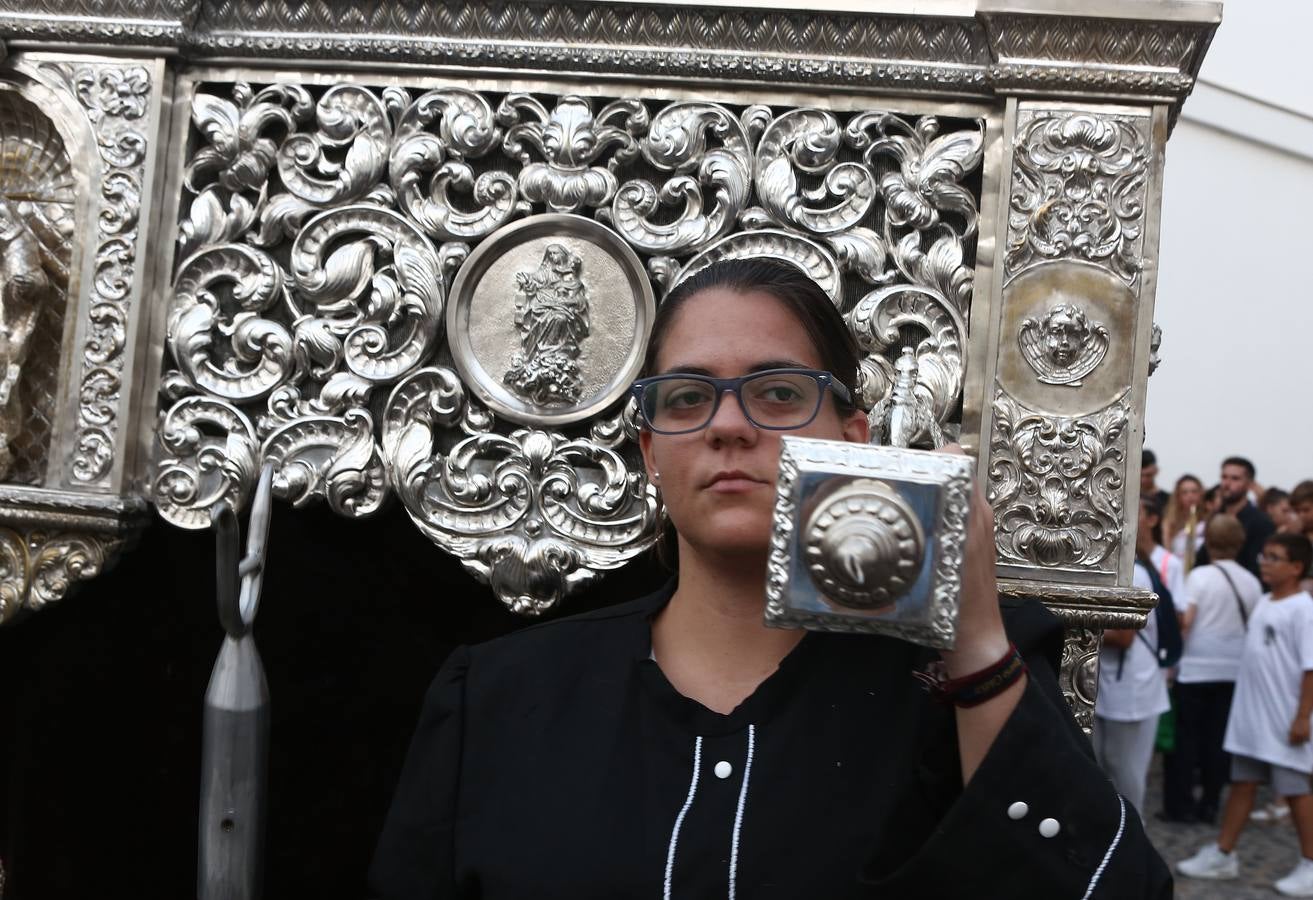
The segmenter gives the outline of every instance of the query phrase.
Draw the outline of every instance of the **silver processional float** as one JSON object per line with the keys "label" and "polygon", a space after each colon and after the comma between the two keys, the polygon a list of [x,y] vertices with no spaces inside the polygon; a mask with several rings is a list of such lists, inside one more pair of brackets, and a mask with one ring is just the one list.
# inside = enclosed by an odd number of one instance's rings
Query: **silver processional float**
{"label": "silver processional float", "polygon": [[[798,2],[796,9],[705,3],[470,0],[405,7],[379,0],[310,5],[244,0],[139,0],[128,19],[114,0],[0,0],[0,326],[0,625],[57,601],[123,553],[151,510],[176,528],[217,530],[224,560],[235,559],[232,516],[276,499],[362,520],[398,502],[418,530],[518,614],[539,615],[651,548],[659,532],[661,497],[643,474],[625,388],[637,373],[656,304],[679,278],[718,259],[769,254],[806,270],[838,307],[862,352],[859,396],[884,447],[825,448],[787,441],[772,546],[770,616],[782,624],[881,630],[942,647],[956,608],[951,572],[973,478],[993,508],[1000,592],[1044,602],[1067,627],[1059,684],[1083,727],[1091,725],[1102,629],[1142,626],[1154,597],[1131,586],[1144,402],[1158,338],[1153,327],[1165,148],[1222,14],[1209,2],[989,0],[926,4]],[[225,562],[219,578],[225,630],[209,734],[241,733],[243,752],[263,746],[249,609]],[[213,862],[252,837],[216,803]],[[968,456],[902,456],[956,441]],[[565,311],[544,330],[542,309]]]}

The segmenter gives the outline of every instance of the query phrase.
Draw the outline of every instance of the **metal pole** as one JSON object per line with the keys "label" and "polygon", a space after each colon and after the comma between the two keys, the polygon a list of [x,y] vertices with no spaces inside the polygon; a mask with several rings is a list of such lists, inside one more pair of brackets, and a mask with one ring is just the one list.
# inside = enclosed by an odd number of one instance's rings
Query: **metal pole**
{"label": "metal pole", "polygon": [[211,517],[216,532],[218,613],[226,634],[213,668],[204,703],[198,884],[198,900],[258,900],[262,892],[269,719],[269,694],[264,671],[251,631],[258,607],[268,533],[271,498],[272,465],[265,464],[253,500],[246,558],[238,561],[238,526],[234,510],[226,503],[216,506]]}

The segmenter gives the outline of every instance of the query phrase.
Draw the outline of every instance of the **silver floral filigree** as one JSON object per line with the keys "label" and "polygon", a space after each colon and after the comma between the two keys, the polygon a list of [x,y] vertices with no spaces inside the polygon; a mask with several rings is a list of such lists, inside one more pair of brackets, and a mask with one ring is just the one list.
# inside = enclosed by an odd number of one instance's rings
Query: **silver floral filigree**
{"label": "silver floral filigree", "polygon": [[281,324],[263,316],[271,307],[286,300],[283,271],[267,254],[253,247],[228,243],[203,250],[182,263],[176,280],[167,329],[168,345],[184,376],[196,390],[234,402],[262,399],[292,375],[292,337]]}
{"label": "silver floral filigree", "polygon": [[[658,505],[640,469],[630,408],[611,399],[580,407],[596,391],[597,353],[639,353],[649,316],[637,314],[633,346],[603,347],[590,319],[612,321],[618,309],[585,244],[610,240],[665,289],[718,259],[764,254],[786,258],[814,277],[848,319],[865,352],[863,399],[898,403],[894,430],[911,443],[951,440],[960,408],[965,314],[970,298],[977,204],[966,183],[980,170],[981,123],[875,111],[839,114],[817,109],[730,108],[713,102],[540,94],[288,83],[205,85],[194,96],[170,326],[156,491],[173,495],[158,505],[165,518],[185,527],[203,527],[205,505],[222,496],[240,506],[251,489],[258,462],[275,462],[275,493],[298,504],[322,501],[345,516],[369,515],[394,491],[431,540],[463,558],[511,607],[534,613],[653,543]],[[544,243],[499,277],[476,326],[446,308],[453,289],[493,264],[489,251],[527,222]],[[453,394],[443,385],[473,359],[482,373]],[[233,434],[241,462],[222,470],[214,450]],[[543,229],[544,213],[582,213],[561,233]],[[916,355],[897,396],[899,352],[906,343]],[[174,423],[195,418],[202,399],[207,418],[189,431]],[[475,302],[468,290],[450,302],[467,315]],[[504,324],[487,317],[505,291]],[[528,403],[545,422],[507,412]],[[426,401],[402,402],[424,381]]]}
{"label": "silver floral filigree", "polygon": [[996,540],[1000,561],[1045,568],[1070,568],[1101,572],[1115,572],[1114,552],[1122,542],[1124,472],[1130,409],[1124,397],[1104,410],[1089,416],[1066,418],[1029,411],[1000,389],[993,404],[994,423],[990,438],[988,497],[996,516]]}
{"label": "silver floral filigree", "polygon": [[[844,130],[831,112],[818,109],[796,109],[779,116],[768,126],[759,143],[756,164],[756,187],[758,196],[767,212],[775,221],[814,234],[833,234],[855,227],[868,215],[876,194],[876,180],[869,168],[859,163],[839,161],[838,156],[843,143]],[[820,180],[821,187],[813,191],[802,189],[798,172]],[[811,201],[831,200],[830,206],[813,206]]]}
{"label": "silver floral filigree", "polygon": [[[401,111],[389,160],[389,176],[401,209],[429,235],[443,240],[464,241],[486,236],[513,218],[529,211],[529,203],[519,200],[517,179],[505,169],[491,169],[476,176],[469,160],[484,157],[500,145],[503,133],[486,98],[471,91],[454,88],[430,91],[409,103],[410,94],[403,89],[393,88],[384,93],[386,102]],[[454,202],[453,192],[469,194],[473,211],[463,209]],[[431,130],[437,122],[436,134]]]}
{"label": "silver floral filigree", "polygon": [[[654,543],[659,502],[635,462],[597,436],[572,439],[558,433],[525,428],[506,435],[469,428],[470,415],[485,416],[467,398],[456,372],[441,367],[419,371],[398,385],[387,404],[383,446],[393,485],[414,522],[439,546],[458,557],[468,569],[488,581],[499,598],[513,611],[534,616],[555,606],[566,592],[596,579],[599,570],[615,568]],[[465,434],[444,448],[454,437],[450,429],[464,425]]]}
{"label": "silver floral filigree", "polygon": [[1061,111],[1028,111],[1032,118],[1018,127],[1009,216],[1009,240],[1005,260],[1007,275],[1013,275],[1037,259],[1078,258],[1106,265],[1132,287],[1139,277],[1149,149],[1143,129],[1148,118]]}
{"label": "silver floral filigree", "polygon": [[[640,100],[621,99],[608,104],[594,117],[589,99],[573,95],[561,97],[551,111],[527,93],[508,95],[498,109],[497,118],[507,129],[503,145],[505,153],[520,160],[524,167],[518,175],[519,190],[528,201],[544,203],[550,212],[570,212],[589,207],[601,207],[610,201],[618,186],[613,169],[637,157],[639,150],[637,139],[648,127],[648,114]],[[604,168],[592,164],[613,146],[617,148]],[[530,147],[544,160],[534,162]]]}
{"label": "silver floral filigree", "polygon": [[[699,249],[730,232],[749,199],[752,180],[752,144],[743,125],[723,106],[711,103],[687,102],[670,104],[655,115],[641,146],[643,158],[658,170],[671,175],[659,188],[647,179],[633,179],[622,185],[616,194],[608,217],[614,228],[636,248],[650,253],[673,253]],[[684,208],[669,222],[656,222],[657,211],[682,204]],[[714,198],[710,210],[705,210],[707,192]],[[710,138],[720,146],[708,147]]]}

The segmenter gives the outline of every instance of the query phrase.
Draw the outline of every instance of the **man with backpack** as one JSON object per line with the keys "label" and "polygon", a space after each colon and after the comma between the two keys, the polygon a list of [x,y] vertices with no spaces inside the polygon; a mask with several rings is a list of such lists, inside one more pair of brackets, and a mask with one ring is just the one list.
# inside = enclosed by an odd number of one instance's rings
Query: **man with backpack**
{"label": "man with backpack", "polygon": [[1141,500],[1137,530],[1137,556],[1132,585],[1158,593],[1158,607],[1150,614],[1143,629],[1106,630],[1101,655],[1093,737],[1096,757],[1120,794],[1139,811],[1143,808],[1146,780],[1153,752],[1159,716],[1170,708],[1164,669],[1175,664],[1181,653],[1181,637],[1173,599],[1151,561],[1154,545],[1153,530],[1161,519],[1161,510],[1152,497]]}

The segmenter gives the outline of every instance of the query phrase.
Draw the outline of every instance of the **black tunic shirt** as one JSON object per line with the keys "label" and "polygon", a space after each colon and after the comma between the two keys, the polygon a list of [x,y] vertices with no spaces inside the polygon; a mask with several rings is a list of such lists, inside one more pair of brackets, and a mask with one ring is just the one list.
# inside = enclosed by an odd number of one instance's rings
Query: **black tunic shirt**
{"label": "black tunic shirt", "polygon": [[962,788],[953,710],[934,704],[913,674],[934,659],[930,652],[895,639],[809,633],[747,700],[728,715],[718,715],[675,691],[651,656],[651,618],[669,601],[673,586],[640,600],[534,628],[453,654],[431,687],[370,874],[371,895],[384,900],[694,898],[866,900],[873,898],[1170,898],[1172,878],[1142,831],[1137,813],[1121,799],[1094,763],[1088,741],[1075,725],[1054,679],[1062,633],[1055,619],[1038,604],[1005,605],[1005,623],[1032,671],[1023,697],[968,786]]}

